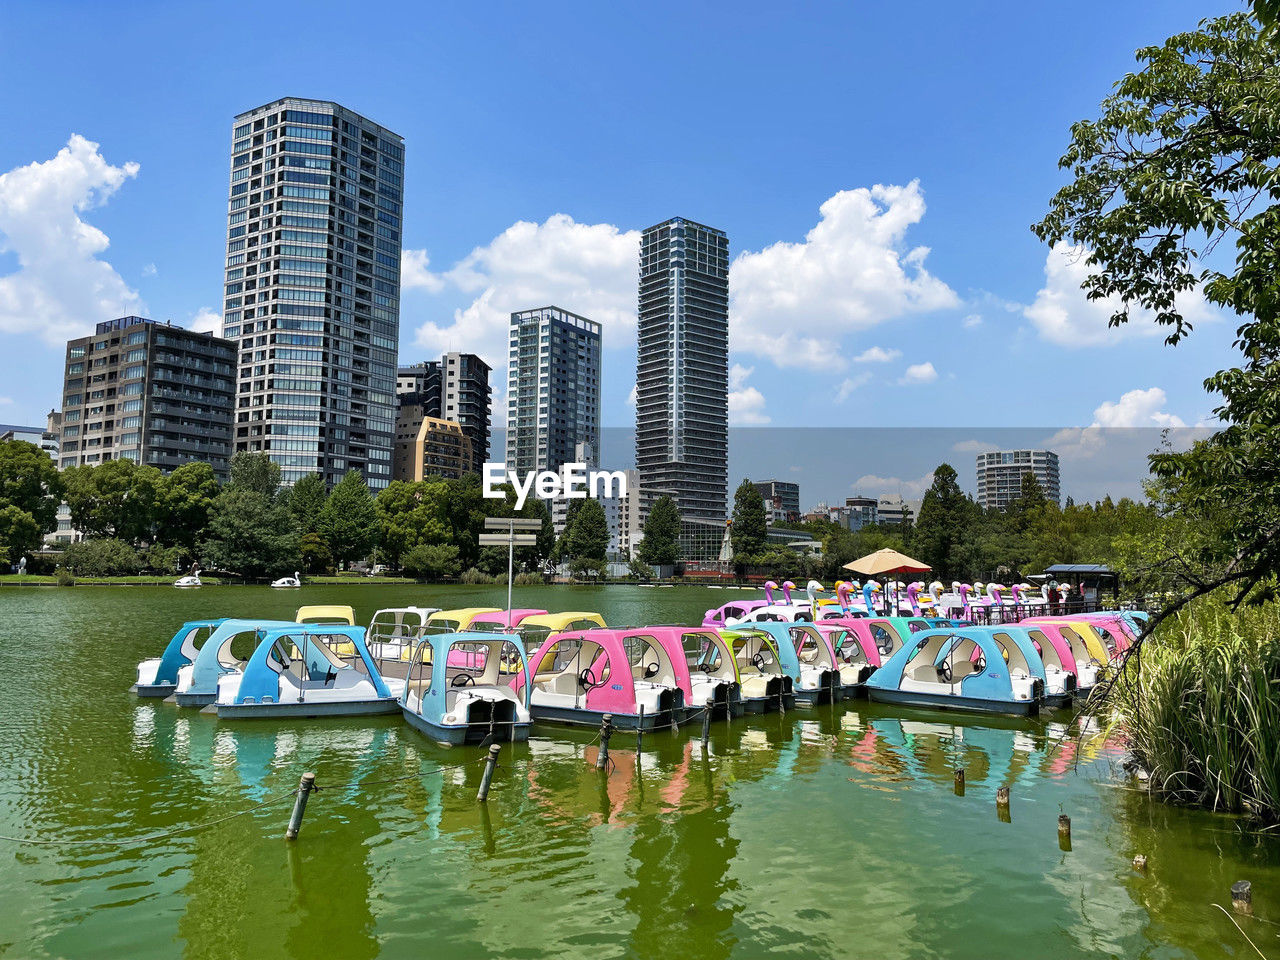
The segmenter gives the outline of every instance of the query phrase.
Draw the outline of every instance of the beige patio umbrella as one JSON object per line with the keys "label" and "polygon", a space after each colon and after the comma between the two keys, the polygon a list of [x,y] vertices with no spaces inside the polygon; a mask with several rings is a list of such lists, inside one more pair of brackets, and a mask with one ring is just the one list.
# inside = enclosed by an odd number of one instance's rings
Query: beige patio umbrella
{"label": "beige patio umbrella", "polygon": [[886,574],[919,573],[926,573],[932,570],[930,566],[890,548],[885,548],[843,565],[844,569],[867,576],[874,577]]}

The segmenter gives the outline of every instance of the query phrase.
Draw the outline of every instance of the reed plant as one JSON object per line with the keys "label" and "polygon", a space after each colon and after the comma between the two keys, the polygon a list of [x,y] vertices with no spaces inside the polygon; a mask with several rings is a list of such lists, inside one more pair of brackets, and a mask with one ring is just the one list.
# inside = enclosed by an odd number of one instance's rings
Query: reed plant
{"label": "reed plant", "polygon": [[1232,612],[1216,601],[1199,601],[1160,626],[1142,645],[1140,656],[1132,657],[1112,689],[1112,717],[1119,725],[1139,767],[1148,772],[1150,789],[1171,801],[1198,805],[1225,812],[1250,814],[1280,823],[1280,605],[1273,603]]}

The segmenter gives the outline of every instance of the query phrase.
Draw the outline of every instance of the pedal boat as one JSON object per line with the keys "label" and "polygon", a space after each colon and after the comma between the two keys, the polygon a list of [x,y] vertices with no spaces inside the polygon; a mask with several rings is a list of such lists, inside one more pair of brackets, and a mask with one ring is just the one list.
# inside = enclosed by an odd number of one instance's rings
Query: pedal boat
{"label": "pedal boat", "polygon": [[305,605],[298,608],[295,614],[294,621],[302,624],[342,624],[354,626],[356,622],[354,610],[350,605]]}
{"label": "pedal boat", "polygon": [[1010,665],[1005,665],[1004,654],[991,632],[976,628],[922,630],[913,637],[914,642],[899,649],[868,680],[865,685],[871,701],[918,707],[965,710],[973,712],[1030,716],[1038,714],[1043,701],[1044,681],[1033,676],[1027,654],[1036,659],[1034,648],[1024,651],[1016,641],[1010,652]]}
{"label": "pedal boat", "polygon": [[398,712],[399,702],[379,672],[367,645],[365,628],[341,624],[299,624],[261,631],[258,644],[242,671],[218,677],[215,709],[219,718],[363,716]]}
{"label": "pedal boat", "polygon": [[[732,653],[727,644],[714,630],[674,626],[652,626],[625,630],[624,647],[641,639],[661,646],[670,657],[678,685],[683,693],[686,706],[686,717],[700,715],[710,700],[713,717],[741,716],[744,712],[741,697],[741,689]],[[657,662],[652,660],[644,666],[643,673],[657,670]]]}
{"label": "pedal boat", "polygon": [[522,622],[532,616],[548,615],[548,610],[533,608],[518,608],[507,611],[501,611],[497,613],[480,615],[473,619],[467,629],[472,632],[501,633],[514,632]]}
{"label": "pedal boat", "polygon": [[225,619],[189,621],[183,624],[169,641],[160,657],[141,661],[137,666],[136,682],[130,689],[142,698],[166,698],[176,690],[179,668],[192,662],[203,644],[219,625],[225,623]]}
{"label": "pedal boat", "polygon": [[527,741],[532,720],[529,701],[529,664],[523,644],[517,635],[489,632],[465,631],[424,636],[415,647],[399,700],[401,712],[410,725],[431,739],[447,745]]}
{"label": "pedal boat", "polygon": [[517,632],[522,639],[526,651],[538,649],[551,635],[566,632],[604,628],[608,625],[599,613],[590,611],[569,611],[554,613],[538,613],[522,618],[518,623]]}
{"label": "pedal boat", "polygon": [[[1028,663],[1030,675],[1043,681],[1044,687],[1042,706],[1046,708],[1070,707],[1076,696],[1078,686],[1077,667],[1069,646],[1060,639],[1051,637],[1040,629],[1023,627],[1016,624],[1008,624],[994,627],[982,628],[991,633],[1005,655],[1005,661],[1016,674],[1010,647],[1015,644],[1023,653]],[[978,658],[981,652],[975,649],[970,658]]]}
{"label": "pedal boat", "polygon": [[[680,722],[686,711],[685,696],[676,679],[676,662],[662,645],[645,637],[641,631],[598,629],[552,634],[529,659],[530,710],[535,720],[591,727],[599,726],[604,715],[610,713],[614,730],[652,730]],[[518,691],[523,688],[519,678],[512,683]]]}
{"label": "pedal boat", "polygon": [[782,652],[777,642],[769,633],[755,629],[750,625],[739,628],[719,628],[716,633],[730,648],[739,679],[741,701],[745,714],[761,714],[781,709],[791,709],[795,707],[794,680],[783,668]]}
{"label": "pedal boat", "polygon": [[1087,696],[1102,678],[1106,668],[1117,652],[1109,649],[1104,638],[1089,622],[1071,619],[1034,618],[1022,621],[1020,625],[1025,629],[1041,631],[1056,645],[1066,647],[1076,667],[1077,696]]}
{"label": "pedal boat", "polygon": [[814,705],[839,699],[841,692],[840,679],[834,651],[828,639],[810,623],[775,621],[761,621],[752,623],[744,623],[735,628],[757,630],[765,633],[773,639],[783,673],[792,678],[792,691],[796,704]]}
{"label": "pedal boat", "polygon": [[[184,707],[203,707],[211,704],[217,699],[217,685],[220,677],[242,671],[258,644],[260,631],[275,628],[298,627],[298,623],[289,621],[240,619],[227,619],[216,628],[200,648],[190,663],[179,667],[173,697],[178,705]],[[243,657],[232,646],[239,648],[251,645]]]}
{"label": "pedal boat", "polygon": [[842,619],[838,620],[817,620],[814,625],[827,639],[834,651],[843,697],[857,697],[862,691],[863,684],[882,663],[882,657],[869,630],[865,629],[866,621],[858,619]]}

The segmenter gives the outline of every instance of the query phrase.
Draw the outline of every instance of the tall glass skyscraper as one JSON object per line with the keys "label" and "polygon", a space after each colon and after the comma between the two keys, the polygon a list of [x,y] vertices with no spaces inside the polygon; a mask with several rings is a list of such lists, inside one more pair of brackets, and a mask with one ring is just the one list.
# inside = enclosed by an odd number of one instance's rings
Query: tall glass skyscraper
{"label": "tall glass skyscraper", "polygon": [[674,498],[686,526],[681,541],[687,559],[715,559],[720,549],[727,512],[728,282],[728,239],[724,232],[680,217],[646,228],[641,239],[638,310],[636,465],[641,489],[641,511],[646,515],[652,502],[664,493]]}
{"label": "tall glass skyscraper", "polygon": [[556,470],[565,462],[587,462],[590,467],[598,464],[600,432],[601,325],[553,305],[511,314],[508,366],[508,420],[506,434],[506,466],[518,472]]}
{"label": "tall glass skyscraper", "polygon": [[236,116],[233,126],[223,335],[239,344],[234,450],[267,452],[281,467],[286,484],[318,471],[331,486],[351,467],[361,470],[371,488],[378,490],[390,483],[398,342],[404,146],[400,136],[333,102],[285,98]]}

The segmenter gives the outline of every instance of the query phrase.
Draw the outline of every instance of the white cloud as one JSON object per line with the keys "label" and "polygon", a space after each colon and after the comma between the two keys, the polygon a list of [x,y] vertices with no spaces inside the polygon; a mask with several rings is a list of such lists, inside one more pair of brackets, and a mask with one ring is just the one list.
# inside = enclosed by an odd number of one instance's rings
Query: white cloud
{"label": "white cloud", "polygon": [[222,323],[222,313],[206,306],[200,308],[192,318],[189,324],[189,328],[196,331],[217,331],[221,335]]}
{"label": "white cloud", "polygon": [[464,348],[491,361],[498,375],[505,366],[509,320],[512,311],[553,304],[601,323],[605,347],[624,346],[634,337],[639,232],[623,231],[609,224],[581,224],[564,214],[555,214],[541,224],[520,220],[486,245],[478,247],[445,273],[431,273],[425,250],[406,250],[402,263],[405,288],[420,287],[434,293],[449,288],[475,296],[468,306],[456,311],[450,323],[427,322],[418,328],[413,342],[433,354]]}
{"label": "white cloud", "polygon": [[891,361],[901,356],[901,350],[891,348],[888,349],[877,346],[873,346],[854,358],[854,362],[859,363],[881,363]]}
{"label": "white cloud", "polygon": [[870,373],[861,373],[854,377],[844,379],[839,386],[835,399],[837,403],[843,402],[849,398],[858,388],[870,381],[871,377]]}
{"label": "white cloud", "polygon": [[899,383],[904,384],[922,384],[934,381],[938,378],[938,373],[931,362],[909,365]]}
{"label": "white cloud", "polygon": [[156,264],[152,263],[148,263],[141,269],[141,275],[145,278],[153,277],[157,275],[158,271]]}
{"label": "white cloud", "polygon": [[924,268],[928,247],[905,248],[906,229],[922,220],[926,205],[917,180],[905,186],[884,185],[841,191],[822,203],[819,222],[801,242],[778,242],[758,252],[743,252],[733,262],[730,272],[730,323],[733,348],[772,358],[780,366],[845,367],[845,360],[834,344],[847,332],[866,329],[904,314],[953,307],[959,302],[954,292]]}
{"label": "white cloud", "polygon": [[1092,427],[1183,427],[1187,425],[1179,417],[1161,410],[1167,400],[1166,391],[1156,386],[1145,390],[1137,389],[1126,392],[1117,402],[1107,401],[1095,409]]}
{"label": "white cloud", "polygon": [[851,488],[857,496],[899,496],[909,500],[921,498],[933,481],[933,473],[930,472],[924,476],[913,479],[903,479],[895,477],[883,477],[875,475],[865,475],[852,482]]}
{"label": "white cloud", "polygon": [[15,402],[12,398],[5,396],[0,396],[0,406],[11,405]]}
{"label": "white cloud", "polygon": [[729,370],[729,384],[728,405],[729,421],[731,425],[759,425],[768,424],[771,418],[763,411],[766,403],[764,396],[758,389],[747,384],[747,380],[754,372],[755,368],[734,363]]}
{"label": "white cloud", "polygon": [[[1084,247],[1061,244],[1047,252],[1045,266],[1045,286],[1038,291],[1035,301],[1022,311],[1044,339],[1059,345],[1077,347],[1115,344],[1131,338],[1167,336],[1171,329],[1156,325],[1152,311],[1135,306],[1130,311],[1130,321],[1118,328],[1110,328],[1108,324],[1111,316],[1120,308],[1122,301],[1116,296],[1095,300],[1088,300],[1080,286],[1091,272],[1087,264],[1088,252]],[[1214,318],[1214,313],[1197,290],[1185,292],[1176,298],[1176,307],[1187,320],[1195,324]]]}
{"label": "white cloud", "polygon": [[633,384],[627,398],[627,405],[634,408],[638,405],[638,384]]}
{"label": "white cloud", "polygon": [[20,269],[0,279],[0,332],[35,333],[54,344],[91,330],[101,320],[144,311],[138,293],[129,287],[111,265],[97,257],[109,247],[109,237],[80,218],[81,214],[105,203],[140,167],[134,162],[112,167],[101,155],[98,145],[75,133],[54,158],[13,169],[0,176],[0,252],[13,252]]}
{"label": "white cloud", "polygon": [[972,329],[980,326],[983,322],[983,317],[978,314],[970,314],[963,318],[962,325],[965,329]]}

